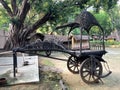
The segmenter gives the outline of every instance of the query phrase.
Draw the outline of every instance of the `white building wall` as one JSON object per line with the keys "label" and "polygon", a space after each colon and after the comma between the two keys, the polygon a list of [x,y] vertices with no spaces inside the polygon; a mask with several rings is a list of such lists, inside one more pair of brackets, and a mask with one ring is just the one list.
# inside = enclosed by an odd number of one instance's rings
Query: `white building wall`
{"label": "white building wall", "polygon": [[0,49],[3,49],[6,41],[8,37],[8,32],[3,30],[0,30]]}

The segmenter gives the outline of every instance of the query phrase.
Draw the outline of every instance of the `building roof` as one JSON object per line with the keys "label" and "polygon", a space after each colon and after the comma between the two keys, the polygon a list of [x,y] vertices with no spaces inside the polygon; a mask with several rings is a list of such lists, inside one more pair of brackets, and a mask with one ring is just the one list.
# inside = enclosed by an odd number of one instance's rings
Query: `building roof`
{"label": "building roof", "polygon": [[[67,42],[72,40],[69,40],[73,38],[72,37],[77,41],[79,41],[81,37],[80,35],[76,35],[70,36],[68,39],[68,36],[60,35],[45,35],[45,40],[51,40],[49,41],[53,40],[57,40],[63,42]],[[88,40],[88,36],[86,35],[82,35],[82,40]]]}
{"label": "building roof", "polygon": [[117,39],[115,40],[120,41],[120,32],[117,30],[115,30],[112,32],[111,33],[106,39]]}
{"label": "building roof", "polygon": [[[77,41],[81,39],[81,35],[73,35],[74,39]],[[82,35],[82,40],[88,40],[88,36],[86,35]]]}
{"label": "building roof", "polygon": [[57,40],[60,41],[65,42],[69,41],[68,36],[58,35],[45,35],[45,40],[51,40],[49,41],[53,40]]}

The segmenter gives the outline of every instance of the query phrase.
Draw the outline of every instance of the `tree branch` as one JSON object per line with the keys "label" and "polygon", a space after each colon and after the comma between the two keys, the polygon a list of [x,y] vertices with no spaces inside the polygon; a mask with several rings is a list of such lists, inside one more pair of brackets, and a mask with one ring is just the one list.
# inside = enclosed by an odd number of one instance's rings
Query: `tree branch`
{"label": "tree branch", "polygon": [[10,8],[4,0],[0,0],[0,2],[7,11],[8,14],[12,17],[13,17],[13,14]]}
{"label": "tree branch", "polygon": [[21,23],[23,23],[27,14],[30,9],[30,2],[29,4],[28,0],[23,0],[22,5],[22,6],[19,17],[20,17]]}
{"label": "tree branch", "polygon": [[47,21],[48,21],[51,16],[51,15],[50,11],[49,13],[47,13],[40,19],[34,23],[32,27],[33,29],[37,29]]}
{"label": "tree branch", "polygon": [[47,21],[48,21],[51,16],[51,13],[49,13],[51,12],[47,13],[42,17],[44,18],[37,20],[39,21],[35,21],[37,22],[35,23],[31,26],[30,26],[25,30],[24,31],[22,34],[24,34],[21,36],[26,36],[21,38],[23,38],[27,37],[30,33],[32,33],[45,23]]}
{"label": "tree branch", "polygon": [[16,0],[11,0],[11,4],[13,11],[14,15],[16,15],[18,10],[18,8],[16,4]]}

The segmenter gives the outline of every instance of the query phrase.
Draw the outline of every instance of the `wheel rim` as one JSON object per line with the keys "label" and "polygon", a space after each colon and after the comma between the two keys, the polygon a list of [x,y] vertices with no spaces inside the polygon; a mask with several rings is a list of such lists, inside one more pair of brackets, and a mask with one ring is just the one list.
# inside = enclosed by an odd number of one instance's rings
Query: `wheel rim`
{"label": "wheel rim", "polygon": [[93,83],[97,82],[100,78],[99,77],[101,76],[102,72],[102,66],[100,62],[100,61],[95,58],[93,59],[89,58],[87,59],[82,63],[80,68],[80,72],[79,72],[82,79],[85,83]]}
{"label": "wheel rim", "polygon": [[49,50],[45,52],[47,56],[50,56],[51,54],[51,50],[50,52]]}
{"label": "wheel rim", "polygon": [[52,49],[52,46],[50,42],[48,41],[44,41],[43,45],[43,49],[47,50],[45,52],[45,53],[48,57],[49,55],[50,57],[51,53],[50,49]]}
{"label": "wheel rim", "polygon": [[80,68],[80,64],[78,60],[77,61],[77,57],[71,56],[70,56],[67,62],[67,67],[69,71],[75,74],[79,73]]}

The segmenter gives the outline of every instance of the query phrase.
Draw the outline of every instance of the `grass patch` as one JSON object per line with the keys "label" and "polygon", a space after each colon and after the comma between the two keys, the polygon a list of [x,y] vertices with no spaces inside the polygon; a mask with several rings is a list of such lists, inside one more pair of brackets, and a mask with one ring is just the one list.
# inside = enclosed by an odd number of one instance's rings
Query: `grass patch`
{"label": "grass patch", "polygon": [[48,71],[47,72],[41,71],[40,74],[40,84],[41,90],[61,90],[61,87],[59,83],[59,80],[62,79],[61,75],[59,73]]}
{"label": "grass patch", "polygon": [[42,58],[41,64],[43,64],[49,66],[53,66],[55,65],[51,62],[49,61],[51,60],[43,59]]}
{"label": "grass patch", "polygon": [[50,60],[52,59],[48,58],[41,57],[39,58],[40,64],[48,66],[55,66]]}

